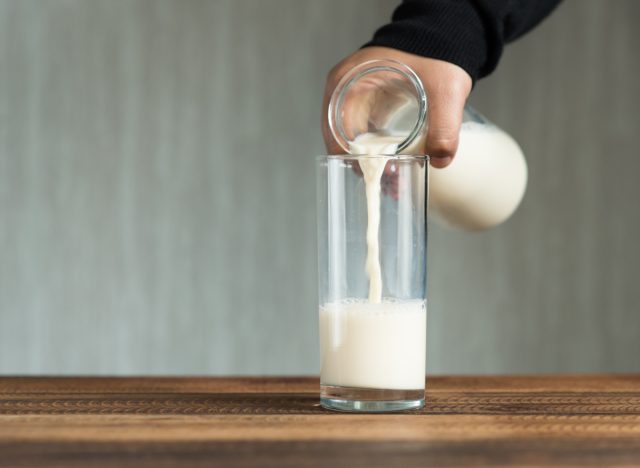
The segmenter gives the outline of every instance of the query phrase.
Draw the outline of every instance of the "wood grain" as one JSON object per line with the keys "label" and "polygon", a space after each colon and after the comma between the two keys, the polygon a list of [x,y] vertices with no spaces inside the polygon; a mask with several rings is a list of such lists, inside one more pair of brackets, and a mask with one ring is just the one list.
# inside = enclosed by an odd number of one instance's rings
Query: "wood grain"
{"label": "wood grain", "polygon": [[299,377],[239,378],[0,378],[0,465],[94,466],[170,466],[174,464],[201,466],[397,466],[504,464],[533,465],[629,465],[640,463],[640,376],[603,376],[430,377],[425,408],[403,414],[372,415],[332,413],[318,406],[318,378]]}
{"label": "wood grain", "polygon": [[[177,394],[202,392],[225,393],[280,393],[284,392],[307,393],[317,393],[320,379],[311,377],[275,376],[247,377],[243,376],[218,378],[204,377],[76,377],[71,378],[23,376],[2,376],[0,380],[0,394],[43,393],[47,394],[56,393],[72,394],[81,393],[172,393]],[[427,378],[426,386],[429,393],[470,391],[481,392],[504,391],[515,392],[570,392],[576,390],[576,381],[580,382],[581,391],[596,392],[601,391],[611,393],[637,391],[640,387],[640,375],[634,374],[590,375],[561,375],[510,376],[506,380],[504,376],[435,376]]]}

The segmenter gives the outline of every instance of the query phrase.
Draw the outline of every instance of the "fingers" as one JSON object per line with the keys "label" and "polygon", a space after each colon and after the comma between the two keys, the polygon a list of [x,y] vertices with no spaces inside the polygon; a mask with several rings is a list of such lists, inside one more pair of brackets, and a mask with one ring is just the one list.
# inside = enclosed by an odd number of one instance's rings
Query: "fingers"
{"label": "fingers", "polygon": [[468,93],[463,87],[453,85],[446,83],[427,91],[429,100],[428,115],[428,127],[425,151],[431,158],[431,165],[437,168],[443,168],[450,164],[457,150],[464,107]]}

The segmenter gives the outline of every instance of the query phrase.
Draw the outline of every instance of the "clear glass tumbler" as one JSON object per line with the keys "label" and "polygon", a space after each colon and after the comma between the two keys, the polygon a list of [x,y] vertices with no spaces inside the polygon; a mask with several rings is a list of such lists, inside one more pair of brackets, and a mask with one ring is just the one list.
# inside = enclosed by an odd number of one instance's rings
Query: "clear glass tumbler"
{"label": "clear glass tumbler", "polygon": [[[426,349],[426,274],[428,157],[401,155],[336,155],[318,157],[318,221],[319,311],[321,364],[321,405],[333,410],[373,412],[398,411],[418,408],[424,405]],[[381,168],[375,184],[363,177],[371,165]]]}

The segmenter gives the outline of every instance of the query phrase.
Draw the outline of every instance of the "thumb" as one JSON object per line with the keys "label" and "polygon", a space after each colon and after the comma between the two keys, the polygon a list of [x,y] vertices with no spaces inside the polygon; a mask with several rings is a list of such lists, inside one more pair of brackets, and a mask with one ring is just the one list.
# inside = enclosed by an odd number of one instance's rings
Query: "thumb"
{"label": "thumb", "polygon": [[449,165],[455,156],[458,146],[459,134],[467,95],[463,91],[449,88],[445,90],[438,90],[429,95],[428,120],[428,128],[425,149],[426,154],[430,156],[432,166],[436,168],[443,168]]}

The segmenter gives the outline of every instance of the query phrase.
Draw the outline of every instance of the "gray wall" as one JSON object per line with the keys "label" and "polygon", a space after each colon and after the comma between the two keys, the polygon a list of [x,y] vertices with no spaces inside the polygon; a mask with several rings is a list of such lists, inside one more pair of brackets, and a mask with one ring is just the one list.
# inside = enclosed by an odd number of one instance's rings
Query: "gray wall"
{"label": "gray wall", "polygon": [[[389,15],[396,0],[227,0],[0,0],[0,373],[314,373],[318,371],[313,156],[323,151],[319,128],[321,91],[330,65],[361,44]],[[432,229],[430,244],[429,368],[433,372],[640,371],[640,279],[639,152],[633,142],[638,130],[640,33],[634,22],[640,15],[639,1],[568,0],[544,25],[507,50],[498,73],[477,85],[472,101],[489,117],[520,140],[530,163],[530,188],[521,209],[508,223],[490,232],[471,235]]]}

